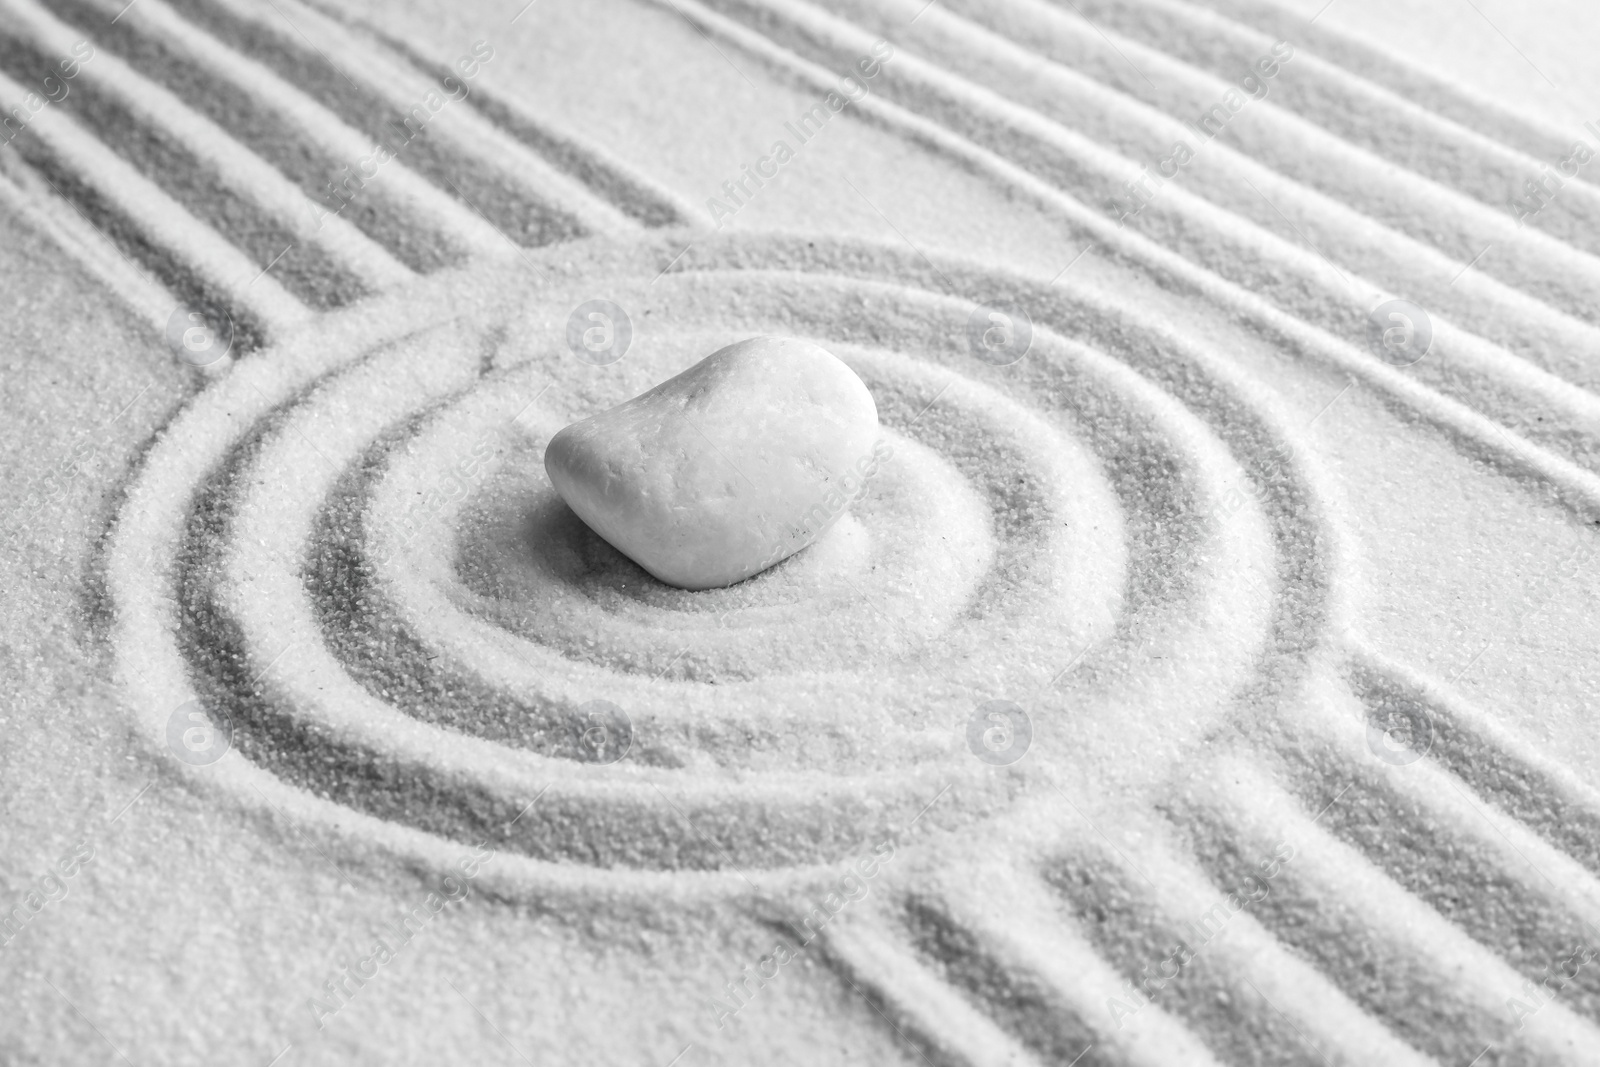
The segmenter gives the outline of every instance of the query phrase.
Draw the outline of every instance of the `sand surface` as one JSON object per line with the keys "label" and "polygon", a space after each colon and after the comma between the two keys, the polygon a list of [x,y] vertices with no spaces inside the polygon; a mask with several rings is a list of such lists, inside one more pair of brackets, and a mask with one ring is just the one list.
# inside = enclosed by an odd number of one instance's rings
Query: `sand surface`
{"label": "sand surface", "polygon": [[[1521,228],[1506,201],[1597,124],[1599,26],[1581,4],[1292,2],[793,0],[374,5],[140,0],[139,6],[0,2],[0,100],[11,101],[86,34],[97,53],[0,157],[0,353],[6,505],[0,721],[1,1063],[1142,1064],[1600,1063],[1600,754],[1594,650],[1600,646],[1600,199],[1590,163]],[[725,344],[760,332],[813,338],[868,383],[891,451],[864,498],[813,547],[746,584],[694,594],[660,585],[574,520],[543,477],[542,447],[559,428],[643,391]],[[477,57],[428,124],[342,206],[326,188],[455,63]],[[162,333],[174,303],[204,294],[230,310],[235,349],[204,368],[181,364]],[[633,336],[623,359],[601,365],[573,358],[568,314],[595,299],[623,308]],[[1415,363],[1386,357],[1367,313],[1396,298],[1418,305],[1432,344]],[[1213,141],[1187,130],[1282,39],[1294,49]],[[184,757],[174,717],[202,707],[232,732],[219,760]],[[793,125],[876,55],[864,91],[801,141]],[[1011,361],[973,344],[992,310],[1027,328],[1026,353]],[[1127,184],[1188,137],[1194,162],[1138,203]],[[791,150],[764,185],[726,192],[780,140]]]}

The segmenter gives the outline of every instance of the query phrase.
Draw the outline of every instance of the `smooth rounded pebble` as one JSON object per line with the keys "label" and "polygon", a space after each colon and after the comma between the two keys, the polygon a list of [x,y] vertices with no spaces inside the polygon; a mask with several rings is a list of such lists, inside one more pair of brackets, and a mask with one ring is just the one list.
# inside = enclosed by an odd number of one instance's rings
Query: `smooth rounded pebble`
{"label": "smooth rounded pebble", "polygon": [[680,374],[615,407],[562,429],[549,443],[544,460],[549,479],[568,505],[600,536],[663,582],[691,590],[721,587],[746,579],[807,546],[843,514],[890,452],[880,440],[876,406],[864,383],[846,364],[816,344],[792,338],[756,337],[724,347]]}

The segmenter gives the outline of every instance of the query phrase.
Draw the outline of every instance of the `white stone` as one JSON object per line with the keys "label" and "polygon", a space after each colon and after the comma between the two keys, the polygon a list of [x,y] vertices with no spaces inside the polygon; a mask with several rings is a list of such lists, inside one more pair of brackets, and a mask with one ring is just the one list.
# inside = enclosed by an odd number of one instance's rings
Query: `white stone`
{"label": "white stone", "polygon": [[695,590],[726,586],[760,572],[810,544],[846,511],[889,453],[880,440],[875,403],[862,381],[846,364],[816,344],[792,338],[756,337],[730,345],[637,397],[562,429],[548,445],[544,462],[551,481],[568,505],[598,534],[664,583]]}

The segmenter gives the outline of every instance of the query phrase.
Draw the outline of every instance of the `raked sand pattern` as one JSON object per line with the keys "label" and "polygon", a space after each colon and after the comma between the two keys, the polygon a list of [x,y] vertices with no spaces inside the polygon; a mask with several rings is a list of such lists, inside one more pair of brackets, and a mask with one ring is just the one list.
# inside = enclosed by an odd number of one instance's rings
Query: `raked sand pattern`
{"label": "raked sand pattern", "polygon": [[[38,108],[1,158],[3,202],[161,337],[181,299],[231,323],[230,354],[203,362],[116,484],[94,535],[84,609],[138,763],[248,834],[280,835],[393,909],[470,882],[479,946],[501,973],[559,942],[572,975],[630,953],[594,1012],[535,993],[488,1014],[549,1062],[923,1062],[935,1064],[1575,1064],[1600,1062],[1600,755],[1584,661],[1595,646],[1594,557],[1600,510],[1600,196],[1572,139],[1266,4],[717,0],[611,4],[801,98],[751,164],[774,183],[835,133],[902,145],[1071,245],[1062,272],[804,228],[740,228],[782,192],[747,176],[691,188],[497,87],[505,43],[433,47],[369,15],[293,0],[144,0],[124,18],[96,0],[0,0],[0,91],[20,99],[58,57],[79,57],[70,92]],[[859,501],[816,545],[746,583],[695,594],[659,584],[576,521],[544,478],[542,450],[553,433],[755,333],[804,336],[844,359],[872,391],[885,436]],[[380,964],[360,942],[355,978],[234,996],[248,1042],[218,1052],[129,1024],[150,1061],[415,1062],[475,1047],[483,1028],[420,1036],[423,994],[363,991]],[[1489,641],[1389,605],[1386,587],[1447,608],[1463,572],[1481,577]],[[569,317],[600,300],[621,359],[577,359]],[[25,1063],[72,1044],[33,1013],[0,1046]],[[382,996],[397,1005],[383,1026],[325,1034]],[[534,915],[566,931],[509,943],[496,925]],[[1434,509],[1467,520],[1408,550]],[[180,741],[194,727],[227,737],[216,758]],[[1357,428],[1333,441],[1319,425],[1336,403]],[[655,1000],[647,968],[684,988]],[[1497,681],[1461,681],[1482,656]],[[100,992],[93,1015],[129,1010]]]}

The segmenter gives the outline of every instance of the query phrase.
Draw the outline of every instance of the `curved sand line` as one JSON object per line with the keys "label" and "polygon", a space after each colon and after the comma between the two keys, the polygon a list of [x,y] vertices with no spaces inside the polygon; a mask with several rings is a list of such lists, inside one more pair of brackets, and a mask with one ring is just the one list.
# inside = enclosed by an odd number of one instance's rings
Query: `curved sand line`
{"label": "curved sand line", "polygon": [[[1036,871],[997,883],[970,863],[942,884],[948,936],[980,935],[975,950],[897,945],[879,928],[829,932],[829,958],[951,1056],[1071,1059],[1080,1028],[1128,1063],[1256,1052],[1237,1027],[1286,1047],[1295,1028],[1348,1061],[1471,1056],[1499,997],[1592,910],[1591,794],[1568,769],[1405,667],[1361,651],[1342,673],[1328,636],[1349,631],[1348,574],[1334,496],[1273,399],[1221,352],[1142,321],[1139,309],[1091,287],[1063,290],[850,242],[711,241],[677,262],[678,241],[580,248],[577,286],[632,276],[687,304],[702,333],[767,328],[780,307],[847,357],[871,384],[906,469],[825,542],[770,577],[800,584],[839,570],[890,611],[874,634],[846,595],[812,619],[783,616],[803,595],[754,592],[711,611],[632,587],[626,562],[607,557],[517,476],[565,411],[495,428],[496,465],[479,487],[435,510],[415,537],[392,537],[403,500],[509,414],[504,396],[565,355],[427,334],[455,314],[516,321],[468,272],[345,317],[320,341],[298,333],[200,398],[169,429],[130,489],[109,563],[120,670],[157,750],[166,707],[192,693],[235,713],[240,751],[188,777],[230,803],[290,818],[353,856],[444,866],[466,841],[527,811],[489,888],[511,900],[702,902],[798,885],[874,835],[899,832],[953,770],[944,724],[908,714],[914,704],[960,707],[998,692],[1025,701],[1039,729],[1035,763],[1011,790],[957,772],[955,814],[929,814],[942,862],[1002,827],[1073,824],[1076,841],[1040,843],[1034,860],[1098,854],[1088,908],[1118,904],[1121,944],[1079,943]],[[1434,177],[1407,176],[1364,201],[1358,187],[1393,131],[1423,128],[1427,152],[1466,148],[1509,174],[1526,161],[1334,69],[1308,64],[1335,99],[1380,102],[1377,144],[1359,146],[1286,113],[1257,112],[1268,131],[1151,210],[1160,241],[1109,233],[1114,257],[1240,317],[1299,357],[1345,369],[1476,456],[1594,517],[1595,399],[1588,392],[1590,254],[1543,235],[1449,284],[1477,238],[1503,236],[1506,223]],[[1218,950],[1215,977],[1182,1002],[1147,1008],[1156,1040],[1143,1042],[1088,1024],[1100,994],[1149,955],[1136,937],[1236,873],[1227,863],[1277,832],[1311,837],[1306,870],[1240,956]],[[1116,155],[1085,149],[1000,103],[963,139],[874,100],[862,112],[1056,209],[1099,238],[1091,205],[1111,166],[1171,132],[1170,121],[1054,71],[1038,83],[1129,121]],[[1325,251],[1383,284],[1426,277],[1439,307],[1434,363],[1397,373],[1364,351],[1362,309],[1259,203],[1227,198],[1238,177],[1250,179]],[[1175,821],[1202,839],[1112,856],[1073,819],[1097,791],[1162,806],[1177,782],[1234,774],[1210,749],[1232,727],[1251,764],[1195,802],[1214,817]],[[1369,699],[1406,701],[1440,717],[1442,768],[1395,788],[1365,766],[1340,676]],[[1401,832],[1453,834],[1454,860],[1411,870],[1387,864],[1346,825],[1318,829],[1308,810],[1340,769]],[[993,376],[959,350],[972,299],[1021,302],[1039,327],[1029,361]],[[1259,40],[1182,4],[1127,6],[1124,28],[1202,46],[1188,61],[1219,69]],[[1565,1062],[1597,1041],[1593,989],[1541,1016],[1510,1052]],[[637,711],[631,759],[597,766],[576,739],[584,699],[599,690]],[[1541,927],[1532,949],[1428,890],[1442,878],[1489,902],[1502,883]],[[988,959],[1060,999],[1024,1018],[976,985],[950,992]],[[1168,112],[1216,85],[1164,58],[1153,64]],[[1326,946],[1359,946],[1376,931],[1388,985],[1378,989]],[[1296,742],[1317,750],[1286,789],[1252,776],[1263,751],[1292,767]],[[905,532],[917,522],[948,531],[979,566],[966,569]],[[861,666],[829,662],[807,624],[858,642]],[[1129,877],[1129,864],[1184,868],[1164,900]],[[1485,832],[1454,778],[1513,811]],[[1072,554],[1120,553],[1119,577],[1072,572]],[[1320,186],[1288,165],[1304,149],[1342,169]],[[1554,896],[1515,866],[1507,846],[1563,877]],[[934,77],[903,103],[934,115],[950,80]],[[1040,484],[1013,492],[994,470],[1037,465]],[[969,25],[934,11],[917,48]],[[767,46],[773,66],[806,79],[821,69]],[[1271,1012],[1239,985],[1264,979],[1258,952],[1269,957]],[[1088,513],[1119,514],[1117,529],[1078,541]],[[803,55],[827,56],[827,33],[808,42],[762,27]],[[681,634],[704,645],[679,655],[659,631],[682,616]],[[1268,302],[1245,292],[1261,271],[1285,279]],[[787,652],[749,646],[756,631],[785,633]],[[1593,197],[1575,182],[1552,227]],[[990,105],[962,87],[952,116]],[[997,663],[941,669],[1000,645]],[[536,564],[502,581],[532,537]],[[983,59],[1017,59],[1004,42],[984,40]],[[1351,903],[1379,919],[1352,927],[1339,912]],[[876,737],[883,750],[852,748],[851,728]],[[1523,801],[1544,789],[1561,802],[1553,812]],[[584,391],[580,408],[614,398],[604,387]],[[1058,120],[1046,95],[1026,107]],[[683,770],[718,781],[685,788]],[[949,984],[928,980],[931,952]],[[1294,729],[1248,729],[1281,717]]]}
{"label": "curved sand line", "polygon": [[[1011,635],[1016,662],[976,662],[930,684],[918,673],[893,680],[923,659],[915,653],[875,682],[871,671],[830,681],[837,694],[825,700],[801,701],[813,714],[792,718],[791,729],[822,730],[830,704],[852,689],[871,708],[873,686],[883,688],[890,725],[910,730],[903,773],[854,782],[845,774],[767,770],[751,779],[704,782],[705,758],[744,736],[706,730],[721,703],[728,723],[750,695],[684,679],[629,681],[613,669],[572,663],[589,682],[560,683],[560,655],[547,676],[525,670],[521,689],[504,673],[527,638],[487,635],[509,645],[513,656],[486,660],[486,646],[464,635],[485,630],[468,596],[442,612],[396,610],[389,617],[414,635],[378,655],[400,657],[385,664],[390,678],[441,669],[540,707],[557,727],[579,697],[662,685],[661,695],[634,705],[641,755],[656,750],[655,761],[603,765],[505,747],[444,714],[442,729],[387,700],[372,674],[363,685],[348,673],[350,646],[337,655],[317,620],[311,589],[341,580],[306,556],[335,488],[369,459],[371,442],[387,433],[397,446],[444,422],[416,419],[472,398],[484,371],[477,331],[429,329],[439,312],[409,307],[414,297],[356,314],[330,339],[321,335],[247,362],[183,415],[153,454],[145,476],[155,489],[130,492],[130,512],[119,526],[112,580],[124,619],[117,644],[144,666],[127,674],[136,687],[198,671],[199,697],[230,710],[242,752],[294,783],[335,798],[312,803],[346,806],[458,839],[512,820],[533,795],[542,797],[506,843],[550,860],[641,867],[806,866],[906,822],[943,783],[959,785],[963,810],[927,826],[952,827],[1005,803],[1005,790],[972,776],[970,755],[942,755],[955,738],[944,711],[998,693],[1053,685],[1045,669],[1073,673],[1062,692],[1084,723],[1067,729],[1120,729],[1127,701],[1159,702],[1177,690],[1195,707],[1265,700],[1296,677],[1326,618],[1313,606],[1329,587],[1318,562],[1331,534],[1296,472],[1304,465],[1250,405],[1264,402],[1216,358],[1193,354],[1186,374],[1206,382],[1191,397],[1245,454],[1245,469],[1185,410],[1139,376],[1089,348],[1065,343],[1051,334],[1048,314],[1037,321],[1033,355],[1006,378],[965,351],[964,334],[944,324],[964,322],[973,305],[899,286],[877,286],[873,320],[881,322],[885,298],[908,301],[899,319],[904,336],[879,340],[853,357],[880,393],[891,432],[921,435],[905,450],[925,464],[954,462],[963,479],[978,479],[984,466],[958,458],[964,448],[1004,445],[1008,433],[1029,453],[1064,431],[1083,435],[1097,456],[1090,467],[1061,467],[1076,489],[1046,477],[1019,500],[1055,498],[1070,507],[1067,545],[1046,552],[1032,571],[1012,572],[1036,551],[1003,547],[1037,519],[1009,519],[983,585],[1010,581],[1010,591],[996,598],[984,621],[947,616],[947,631],[929,642],[935,658],[968,645],[963,657],[994,646],[995,625]],[[661,297],[693,309],[694,328],[747,329],[737,318],[808,306],[811,327],[846,328],[864,283],[794,273],[822,268],[813,243],[726,242],[727,259],[762,259],[761,271],[679,267]],[[1066,566],[1083,553],[1088,513],[1114,512],[1119,505],[1085,505],[1093,464],[1105,469],[1134,530],[1118,535],[1131,549],[1125,585],[1114,565],[1111,586],[1083,586],[1119,594],[1087,611],[1051,576],[1051,552]],[[375,586],[356,586],[400,606],[451,579],[449,520],[406,549],[433,555],[427,568],[392,570]],[[668,252],[656,241],[617,251],[593,244],[595,268],[603,272],[632,265],[642,286]],[[162,619],[161,588],[174,581],[188,621],[129,628],[138,602]],[[534,367],[596,373],[562,353],[556,335],[528,339]],[[1253,477],[1263,479],[1264,518],[1255,503],[1215,517],[1232,488]],[[1012,426],[976,435],[989,409],[1031,396]],[[177,571],[148,572],[116,561],[163,550],[180,561]],[[780,709],[798,698],[785,685],[756,677],[747,686]],[[393,340],[337,355],[340,337],[355,339],[379,321]],[[856,268],[875,259],[894,272],[897,254],[843,245],[839,249]],[[502,425],[500,400],[486,404],[455,431]],[[991,370],[1010,401],[961,381],[974,367]],[[154,710],[193,698],[189,684],[169,682]],[[938,376],[952,382],[939,406],[915,415]],[[376,497],[357,491],[355,501],[378,500],[404,464],[382,467]],[[501,354],[491,376],[528,367],[524,356]],[[829,844],[813,828],[822,819],[850,834]],[[674,767],[688,758],[703,770],[696,781],[678,780]],[[879,354],[885,344],[917,352],[919,364]],[[1135,315],[1095,310],[1139,331]],[[998,293],[1026,287],[1011,279],[989,282]],[[869,535],[878,521],[871,507],[858,517]],[[1154,470],[1176,479],[1164,499]],[[847,734],[852,717],[844,713],[828,730]],[[441,666],[418,653],[433,647],[446,653]],[[679,820],[687,813],[698,834],[685,837]],[[1039,715],[1058,699],[1035,693]],[[160,710],[148,711],[152,728],[166,723]],[[377,543],[356,524],[344,532]],[[763,713],[775,731],[782,710]]]}

